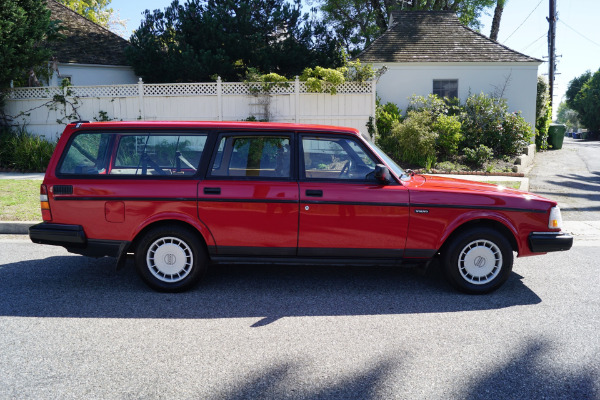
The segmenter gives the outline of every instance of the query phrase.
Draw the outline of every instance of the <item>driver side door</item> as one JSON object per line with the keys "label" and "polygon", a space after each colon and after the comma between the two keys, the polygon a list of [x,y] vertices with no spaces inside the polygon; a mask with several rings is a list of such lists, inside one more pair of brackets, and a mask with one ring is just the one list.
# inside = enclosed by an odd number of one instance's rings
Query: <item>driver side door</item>
{"label": "driver side door", "polygon": [[300,196],[298,256],[310,257],[355,258],[402,258],[404,250],[408,225],[408,190],[398,183],[383,185],[376,181],[374,177],[375,166],[380,162],[359,138],[350,136],[319,134],[301,134],[300,139],[300,177]]}

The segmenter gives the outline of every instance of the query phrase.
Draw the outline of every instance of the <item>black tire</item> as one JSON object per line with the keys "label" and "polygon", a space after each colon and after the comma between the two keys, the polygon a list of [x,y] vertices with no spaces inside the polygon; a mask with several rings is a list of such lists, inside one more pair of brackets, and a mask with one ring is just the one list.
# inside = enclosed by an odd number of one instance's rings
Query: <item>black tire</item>
{"label": "black tire", "polygon": [[512,270],[513,260],[513,253],[511,245],[504,235],[490,228],[474,228],[465,231],[452,238],[442,255],[442,263],[445,274],[450,284],[460,291],[471,294],[481,294],[488,293],[497,289],[507,280]]}
{"label": "black tire", "polygon": [[206,271],[208,263],[208,257],[205,247],[197,234],[188,229],[176,226],[171,227],[163,226],[148,231],[140,240],[135,253],[135,262],[138,273],[144,282],[153,289],[164,292],[180,292],[195,286]]}

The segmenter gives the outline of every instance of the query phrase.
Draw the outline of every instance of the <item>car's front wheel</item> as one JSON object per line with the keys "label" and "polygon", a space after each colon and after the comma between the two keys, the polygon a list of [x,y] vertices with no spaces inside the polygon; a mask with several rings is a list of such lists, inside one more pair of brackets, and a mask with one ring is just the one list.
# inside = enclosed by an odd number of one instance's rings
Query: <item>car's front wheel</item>
{"label": "car's front wheel", "polygon": [[146,233],[140,241],[135,256],[137,270],[142,279],[151,287],[156,290],[168,292],[176,292],[188,289],[197,283],[207,269],[208,258],[205,248],[196,234],[187,229],[175,226],[171,227],[164,226],[155,228]]}
{"label": "car's front wheel", "polygon": [[442,262],[445,274],[449,282],[460,291],[473,294],[481,294],[491,292],[501,286],[508,278],[511,272],[513,263],[513,255],[512,248],[505,236],[490,228],[474,228],[465,231],[454,237],[442,254]]}

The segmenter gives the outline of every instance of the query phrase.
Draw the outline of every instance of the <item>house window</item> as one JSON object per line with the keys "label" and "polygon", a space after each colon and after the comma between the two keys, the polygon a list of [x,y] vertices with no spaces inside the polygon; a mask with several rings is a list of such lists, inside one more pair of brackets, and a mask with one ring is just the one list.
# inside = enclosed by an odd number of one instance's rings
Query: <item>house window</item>
{"label": "house window", "polygon": [[448,98],[453,98],[458,97],[458,79],[451,79],[449,80],[433,80],[433,94],[437,95],[441,98],[447,97]]}

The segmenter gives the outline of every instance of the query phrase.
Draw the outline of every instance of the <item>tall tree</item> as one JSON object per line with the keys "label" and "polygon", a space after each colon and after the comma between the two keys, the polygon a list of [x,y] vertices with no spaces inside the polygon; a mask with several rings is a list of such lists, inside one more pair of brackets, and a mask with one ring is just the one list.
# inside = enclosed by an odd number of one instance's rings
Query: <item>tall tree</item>
{"label": "tall tree", "polygon": [[49,61],[51,55],[49,49],[41,43],[47,38],[54,27],[50,20],[50,14],[43,0],[0,0],[0,50],[0,90],[9,86],[12,80],[19,80],[25,84],[28,72],[34,68]]}
{"label": "tall tree", "polygon": [[567,126],[567,129],[577,129],[580,127],[579,116],[577,112],[568,107],[568,105],[564,101],[559,104],[557,112],[557,117],[556,122],[564,124]]}
{"label": "tall tree", "polygon": [[593,132],[600,133],[600,68],[585,82],[575,98],[575,103],[579,108],[579,119],[584,126]]}
{"label": "tall tree", "polygon": [[493,16],[491,29],[490,34],[490,39],[497,41],[498,34],[499,32],[502,15],[507,0],[497,0]]}
{"label": "tall tree", "polygon": [[128,56],[137,74],[149,82],[187,82],[208,80],[216,74],[227,80],[238,80],[251,67],[264,72],[273,72],[288,76],[299,74],[305,67],[324,66],[337,66],[341,60],[338,46],[323,25],[301,13],[301,1],[269,0],[190,0],[181,6],[177,0],[163,11],[145,11],[145,19],[130,39],[133,46],[128,50]]}
{"label": "tall tree", "polygon": [[591,71],[588,70],[580,76],[575,78],[570,81],[566,93],[566,102],[568,107],[576,111],[581,114],[583,109],[580,103],[580,98],[577,97],[580,92],[583,88],[586,83],[590,80],[592,76]]}
{"label": "tall tree", "polygon": [[456,13],[462,23],[474,29],[479,29],[481,25],[480,18],[484,10],[495,5],[497,0],[414,0],[410,1],[396,0],[319,0],[321,10],[324,16],[324,20],[334,31],[339,41],[343,43],[348,53],[355,54],[359,52],[387,30],[391,12],[398,10],[412,10],[451,11]]}

